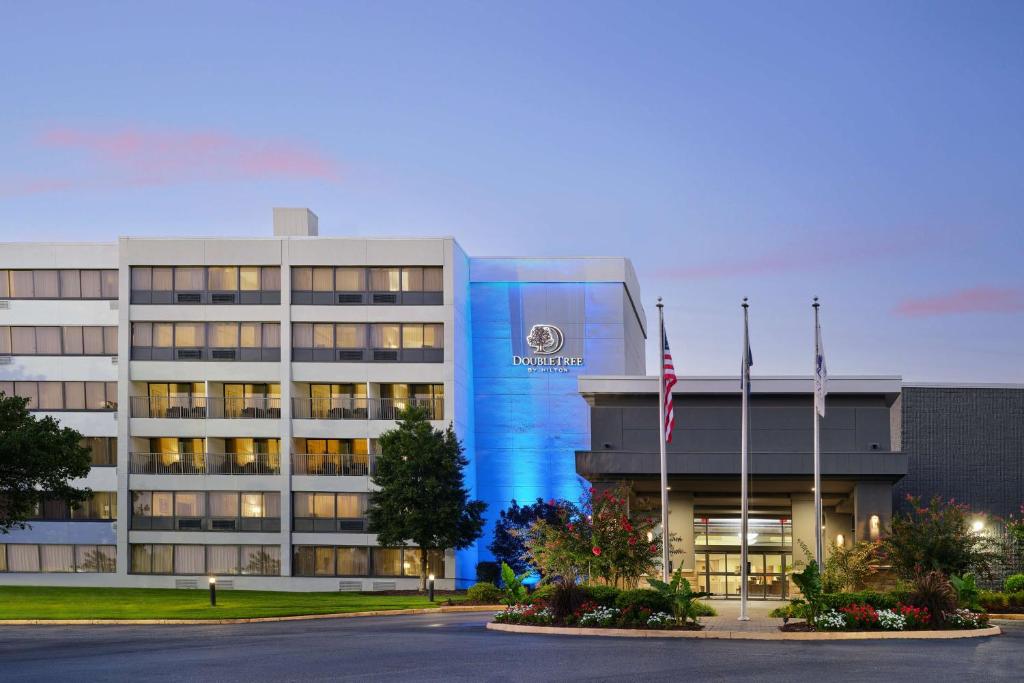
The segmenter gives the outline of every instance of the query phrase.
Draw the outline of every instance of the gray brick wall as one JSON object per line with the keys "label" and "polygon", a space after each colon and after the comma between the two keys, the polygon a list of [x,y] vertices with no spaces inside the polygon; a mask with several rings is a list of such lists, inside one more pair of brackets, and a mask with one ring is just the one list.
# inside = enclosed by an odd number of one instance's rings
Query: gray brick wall
{"label": "gray brick wall", "polygon": [[928,498],[935,494],[969,504],[974,509],[1003,516],[1017,512],[1024,501],[1024,389],[904,387],[902,395],[902,447],[908,458],[908,474],[894,488],[894,509],[905,508],[904,496],[909,493]]}

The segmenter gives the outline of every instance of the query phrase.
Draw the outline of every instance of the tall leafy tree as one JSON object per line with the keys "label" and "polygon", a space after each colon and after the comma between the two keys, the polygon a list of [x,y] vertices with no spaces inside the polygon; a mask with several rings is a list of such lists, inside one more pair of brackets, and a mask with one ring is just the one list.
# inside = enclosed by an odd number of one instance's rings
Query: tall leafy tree
{"label": "tall leafy tree", "polygon": [[90,469],[90,450],[81,445],[82,435],[74,429],[60,426],[56,420],[49,416],[38,419],[27,410],[28,399],[16,396],[7,396],[0,391],[0,533],[7,533],[14,528],[26,528],[28,520],[44,498],[64,500],[70,507],[76,507],[91,494],[88,488],[75,488],[68,481],[86,476]]}
{"label": "tall leafy tree", "polygon": [[419,547],[421,588],[426,590],[428,550],[465,549],[481,536],[484,522],[483,515],[487,503],[470,499],[464,483],[464,469],[468,462],[451,424],[444,431],[432,428],[424,408],[410,407],[401,413],[396,428],[382,434],[378,441],[380,449],[372,482],[379,490],[371,496],[368,514],[370,532],[376,534],[380,545],[388,547],[403,547],[413,544]]}
{"label": "tall leafy tree", "polygon": [[528,571],[532,568],[527,555],[526,540],[527,532],[534,522],[541,520],[550,523],[557,523],[563,510],[573,505],[567,501],[546,501],[538,497],[535,503],[521,506],[513,499],[510,506],[505,510],[500,511],[498,520],[495,525],[492,543],[487,547],[494,556],[497,563],[506,563],[518,574]]}

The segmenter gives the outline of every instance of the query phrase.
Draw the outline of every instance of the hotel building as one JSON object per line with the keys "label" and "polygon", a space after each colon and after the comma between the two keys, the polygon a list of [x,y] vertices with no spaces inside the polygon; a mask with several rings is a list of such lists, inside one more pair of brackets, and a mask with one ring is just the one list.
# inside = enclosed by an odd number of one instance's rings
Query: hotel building
{"label": "hotel building", "polygon": [[[472,495],[488,502],[490,521],[513,499],[579,495],[573,454],[588,447],[588,408],[577,392],[577,374],[584,368],[611,375],[644,373],[644,323],[636,278],[626,258],[480,259],[468,257],[454,239],[350,239],[319,237],[316,215],[305,209],[274,209],[274,237],[259,239],[122,238],[111,244],[0,244],[0,391],[28,397],[35,415],[51,415],[86,436],[94,466],[83,483],[94,491],[89,503],[73,511],[56,502],[43,504],[29,528],[0,537],[0,583],[193,587],[212,574],[229,587],[298,590],[391,590],[417,587],[419,552],[377,546],[365,517],[378,435],[394,426],[397,411],[410,404],[424,406],[437,427],[453,424],[471,462],[465,474]],[[491,525],[477,546],[432,555],[428,561],[441,589],[471,583],[491,533]],[[544,347],[535,353],[521,329],[535,325]]]}
{"label": "hotel building", "polygon": [[[28,529],[0,536],[0,583],[197,588],[211,574],[221,587],[288,590],[398,590],[418,587],[419,552],[378,546],[365,517],[378,438],[407,404],[424,406],[437,428],[453,423],[469,461],[465,479],[472,495],[487,502],[487,528],[476,546],[432,555],[428,561],[441,589],[475,582],[477,562],[493,559],[486,549],[498,512],[515,499],[579,498],[585,479],[600,487],[631,482],[638,504],[658,505],[657,378],[645,376],[646,323],[635,273],[625,258],[473,258],[453,238],[397,239],[319,237],[316,215],[305,209],[275,209],[272,238],[122,238],[111,244],[0,243],[0,391],[26,396],[35,415],[51,415],[84,435],[92,453],[91,501],[74,511],[54,501],[41,506]],[[833,377],[822,429],[824,524],[827,541],[845,544],[878,537],[907,492],[952,497],[990,512],[1007,515],[1024,500],[1024,386],[913,385],[894,377]],[[737,378],[682,377],[676,388],[676,433],[669,450],[670,532],[677,537],[673,558],[701,587],[729,597],[739,591],[739,384]],[[751,597],[785,597],[793,591],[785,575],[813,542],[810,378],[756,377],[752,380]]]}

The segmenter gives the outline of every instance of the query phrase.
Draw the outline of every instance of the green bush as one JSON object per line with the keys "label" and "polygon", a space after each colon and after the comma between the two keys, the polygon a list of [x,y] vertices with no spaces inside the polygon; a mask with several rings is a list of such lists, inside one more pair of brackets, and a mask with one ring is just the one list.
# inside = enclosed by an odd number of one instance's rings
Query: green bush
{"label": "green bush", "polygon": [[693,606],[695,616],[704,617],[717,616],[717,611],[709,604],[699,601],[694,601]]}
{"label": "green bush", "polygon": [[656,591],[649,589],[634,589],[621,592],[616,599],[615,606],[620,609],[626,609],[628,606],[636,609],[647,609],[654,613],[663,612],[668,613],[672,612],[671,601]]}
{"label": "green bush", "polygon": [[1019,591],[1012,593],[1008,594],[1008,601],[1010,606],[1013,607],[1024,608],[1024,591]]}
{"label": "green bush", "polygon": [[1007,593],[1024,592],[1024,573],[1017,573],[1006,578],[1004,584],[1004,589]]}
{"label": "green bush", "polygon": [[505,593],[492,583],[484,582],[479,582],[470,587],[467,591],[467,599],[471,602],[489,605],[500,604]]}
{"label": "green bush", "polygon": [[794,599],[787,605],[773,609],[769,614],[770,618],[810,619],[810,607],[803,599]]}
{"label": "green bush", "polygon": [[599,605],[606,607],[615,607],[617,599],[621,591],[614,587],[602,585],[586,585],[583,589],[589,599]]}
{"label": "green bush", "polygon": [[984,609],[988,611],[992,611],[996,612],[1004,610],[1010,606],[1008,594],[994,591],[981,591],[979,598],[979,602]]}
{"label": "green bush", "polygon": [[832,609],[839,610],[852,604],[859,605],[869,605],[877,609],[893,609],[900,600],[895,593],[883,593],[871,591],[860,591],[847,593],[826,593],[821,596],[824,609]]}
{"label": "green bush", "polygon": [[546,583],[537,585],[529,594],[528,600],[531,604],[546,603],[550,600],[556,589],[556,585],[554,584]]}

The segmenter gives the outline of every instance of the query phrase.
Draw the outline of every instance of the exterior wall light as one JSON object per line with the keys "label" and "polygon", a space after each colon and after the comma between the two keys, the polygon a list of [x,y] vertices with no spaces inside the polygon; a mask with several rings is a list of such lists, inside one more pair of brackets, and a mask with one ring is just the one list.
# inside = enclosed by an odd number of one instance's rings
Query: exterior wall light
{"label": "exterior wall light", "polygon": [[869,536],[871,541],[877,540],[880,535],[880,517],[877,515],[871,515],[869,518]]}
{"label": "exterior wall light", "polygon": [[836,544],[841,547],[845,545],[845,539],[844,534],[837,534],[836,539]]}
{"label": "exterior wall light", "polygon": [[975,533],[980,533],[984,530],[985,526],[983,520],[975,520],[972,525],[972,528]]}

